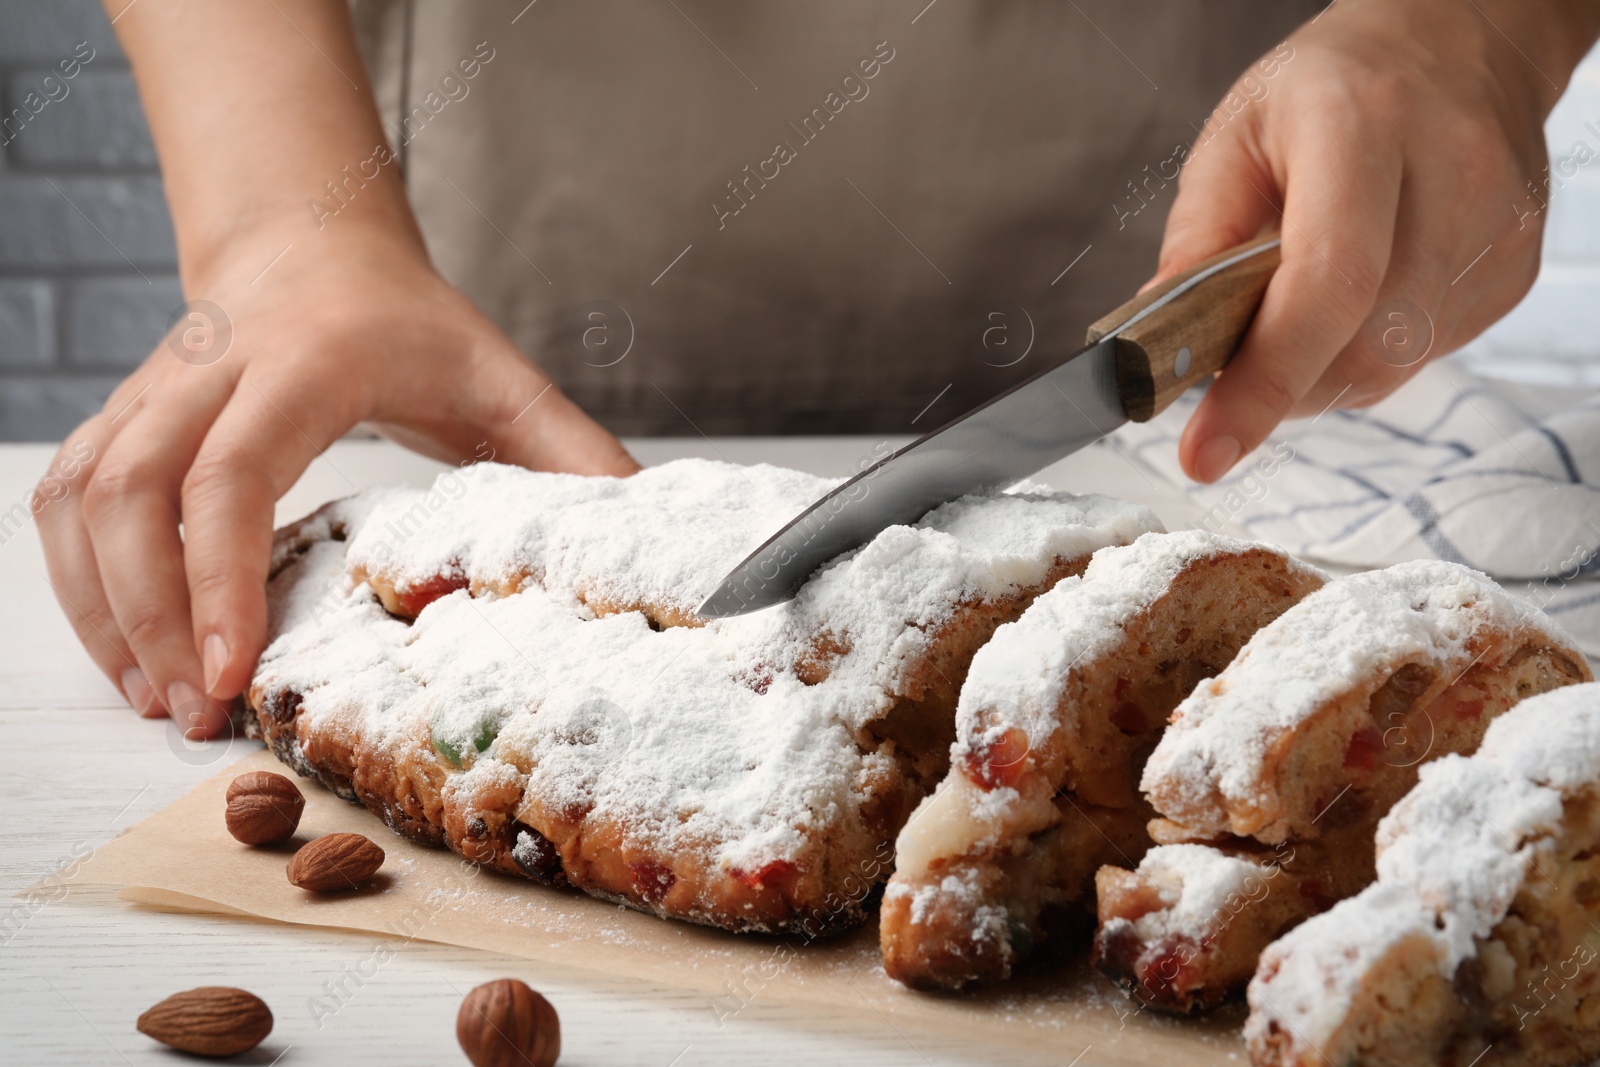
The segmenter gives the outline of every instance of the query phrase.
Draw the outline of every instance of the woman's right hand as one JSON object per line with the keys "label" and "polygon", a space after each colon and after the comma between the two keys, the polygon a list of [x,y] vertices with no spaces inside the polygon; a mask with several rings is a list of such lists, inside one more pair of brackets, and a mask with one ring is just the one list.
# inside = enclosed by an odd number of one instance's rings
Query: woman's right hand
{"label": "woman's right hand", "polygon": [[[231,324],[231,343],[222,321],[182,320],[96,414],[68,437],[51,470],[74,475],[47,477],[38,518],[52,584],[83,645],[138,712],[148,716],[171,713],[192,737],[213,736],[226,725],[225,703],[245,689],[267,636],[265,589],[275,502],[327,447],[355,424],[369,421],[408,446],[450,462],[489,457],[538,469],[626,475],[638,468],[618,440],[579,410],[468,301],[435,273],[416,239],[356,223],[344,228],[337,221],[308,239],[303,228],[291,238],[277,232],[236,238],[204,277],[185,277],[190,296],[211,302]],[[262,269],[287,243],[292,247],[263,274]]]}

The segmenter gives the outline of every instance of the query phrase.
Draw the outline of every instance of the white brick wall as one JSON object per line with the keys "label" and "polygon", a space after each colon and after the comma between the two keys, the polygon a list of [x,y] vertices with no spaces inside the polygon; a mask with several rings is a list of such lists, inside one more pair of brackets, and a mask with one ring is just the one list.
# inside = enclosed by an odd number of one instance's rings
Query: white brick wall
{"label": "white brick wall", "polygon": [[[172,234],[146,125],[124,60],[97,0],[0,0],[0,116],[6,115],[84,40],[97,55],[71,83],[71,93],[41,110],[0,153],[0,441],[57,439],[100,405],[115,383],[152,348],[179,299]],[[1600,161],[1599,157],[1551,197],[1544,272],[1532,293],[1514,312],[1461,355],[1477,368],[1526,380],[1600,386]],[[1561,158],[1580,140],[1600,155],[1600,57],[1588,59],[1548,125],[1553,158]]]}

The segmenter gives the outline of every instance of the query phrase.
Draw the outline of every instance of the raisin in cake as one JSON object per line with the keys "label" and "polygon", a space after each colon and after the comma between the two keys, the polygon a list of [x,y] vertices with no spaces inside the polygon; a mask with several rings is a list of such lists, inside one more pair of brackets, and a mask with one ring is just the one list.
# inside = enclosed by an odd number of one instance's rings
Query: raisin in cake
{"label": "raisin in cake", "polygon": [[1197,682],[1222,670],[1254,632],[1322,584],[1325,576],[1272,548],[1197,531],[1146,534],[1130,545],[1099,550],[1081,578],[1067,578],[1034,602],[1018,621],[1001,627],[975,658],[960,698],[952,768],[937,792],[922,804],[897,840],[897,868],[882,906],[880,933],[885,968],[892,977],[916,987],[953,988],[974,980],[1008,978],[1015,963],[1052,934],[1092,913],[1093,874],[1102,863],[1136,862],[1150,844],[1146,826],[1153,813],[1137,791],[1140,771],[1173,709]]}
{"label": "raisin in cake", "polygon": [[831,932],[861,921],[866,891],[888,874],[889,845],[912,808],[943,776],[954,734],[954,704],[973,652],[1038,593],[1086,566],[1091,552],[1159,527],[1147,508],[1034,488],[970,497],[938,508],[914,526],[896,526],[820,569],[794,600],[765,612],[701,625],[693,610],[731,565],[835,482],[779,469],[681,460],[622,479],[534,473],[490,464],[443,476],[430,492],[382,490],[335,503],[279,534],[271,583],[273,636],[247,697],[259,731],[284,761],[377,812],[397,831],[511,873],[568,886],[659,914],[735,929]]}
{"label": "raisin in cake", "polygon": [[1380,817],[1414,784],[1422,761],[1476,748],[1489,722],[1527,696],[1591,678],[1585,661],[1550,619],[1514,600],[1484,575],[1454,563],[1419,561],[1331,581],[1254,635],[1235,661],[1183,701],[1145,767],[1142,788],[1161,817],[1149,825],[1157,843],[1133,871],[1107,865],[1096,875],[1100,927],[1093,948],[1096,965],[1147,1005],[1176,1012],[1208,1008],[1244,986],[1265,946],[1284,930],[1360,890],[1373,879],[1373,832]]}
{"label": "raisin in cake", "polygon": [[1328,1063],[1391,1067],[1444,1064],[1453,1067],[1553,1067],[1590,1063],[1600,1054],[1600,686],[1589,683],[1528,699],[1491,725],[1476,756],[1449,756],[1423,768],[1420,782],[1379,824],[1377,882],[1268,947],[1249,989],[1248,1046],[1257,1067],[1311,1067]]}

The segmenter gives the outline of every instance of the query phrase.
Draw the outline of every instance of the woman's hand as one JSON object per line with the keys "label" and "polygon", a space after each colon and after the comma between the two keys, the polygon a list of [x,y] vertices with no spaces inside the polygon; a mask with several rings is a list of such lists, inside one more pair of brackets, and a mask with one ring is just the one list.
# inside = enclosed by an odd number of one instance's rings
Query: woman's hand
{"label": "woman's hand", "polygon": [[53,469],[90,454],[65,495],[40,510],[38,517],[53,585],[82,642],[141,715],[171,714],[198,736],[210,736],[225,725],[223,702],[244,689],[266,637],[265,589],[275,502],[333,441],[358,422],[376,423],[411,447],[451,462],[488,457],[541,469],[625,475],[638,468],[616,439],[583,414],[474,307],[435,274],[414,246],[375,235],[326,233],[324,243],[297,245],[258,282],[252,279],[285,243],[276,237],[242,241],[215,281],[198,291],[231,321],[231,344],[224,323],[183,322],[113,394],[102,412],[70,434]]}
{"label": "woman's hand", "polygon": [[[330,444],[358,422],[371,422],[405,444],[451,462],[488,457],[537,468],[627,475],[638,468],[616,439],[577,409],[508,339],[432,270],[366,80],[345,0],[276,0],[269,4],[219,4],[209,0],[106,0],[149,117],[175,225],[184,292],[214,307],[184,321],[112,395],[104,410],[70,435],[41,487],[37,517],[55,592],[90,654],[142,715],[171,714],[192,737],[212,736],[226,725],[225,703],[246,687],[266,636],[265,589],[275,501]],[[339,211],[311,207],[337,195]]]}
{"label": "woman's hand", "polygon": [[1193,414],[1180,443],[1180,460],[1192,478],[1214,482],[1286,417],[1318,413],[1329,405],[1368,405],[1393,391],[1430,359],[1459,347],[1513,308],[1537,275],[1548,183],[1543,123],[1573,69],[1600,31],[1600,5],[1586,0],[1339,0],[1264,62],[1246,73],[1212,116],[1184,166],[1154,282],[1264,231],[1282,229],[1282,262],[1243,346]]}

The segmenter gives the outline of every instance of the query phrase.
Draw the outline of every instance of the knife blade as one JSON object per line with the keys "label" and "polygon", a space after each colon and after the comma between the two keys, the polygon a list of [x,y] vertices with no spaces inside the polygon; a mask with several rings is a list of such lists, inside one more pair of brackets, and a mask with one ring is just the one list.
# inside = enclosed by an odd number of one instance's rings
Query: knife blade
{"label": "knife blade", "polygon": [[971,493],[1004,488],[1096,441],[1131,419],[1144,422],[1165,408],[1191,384],[1221,368],[1233,354],[1250,323],[1278,259],[1278,238],[1259,239],[1226,251],[1134,299],[1090,327],[1088,345],[859,472],[808,507],[736,566],[697,610],[702,617],[727,619],[789,600],[822,564],[867,542],[888,526],[914,523],[938,505]]}

